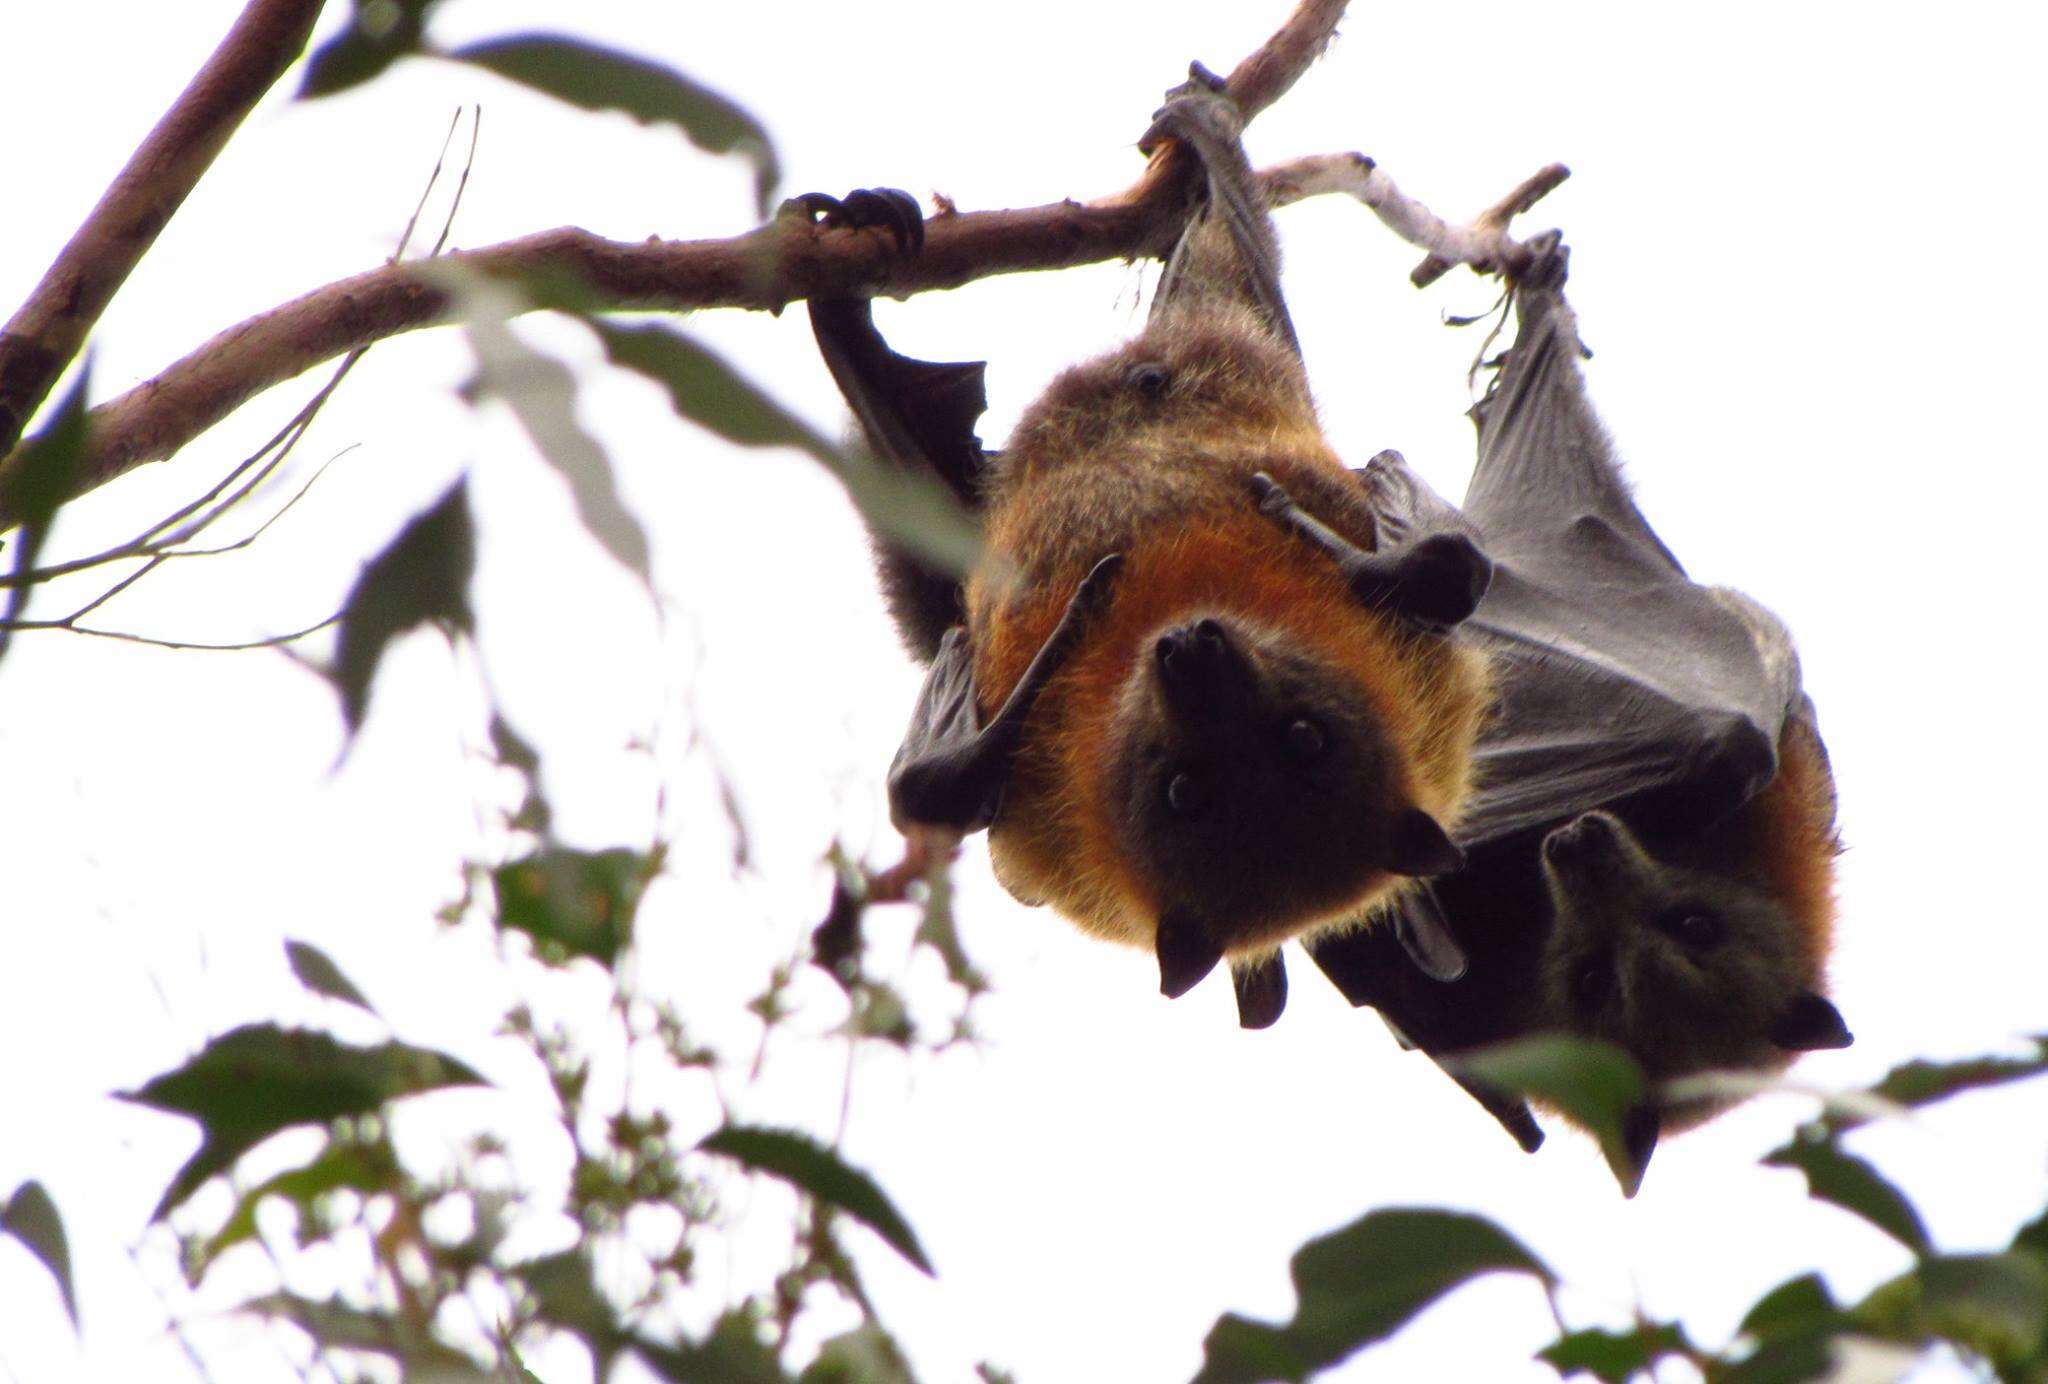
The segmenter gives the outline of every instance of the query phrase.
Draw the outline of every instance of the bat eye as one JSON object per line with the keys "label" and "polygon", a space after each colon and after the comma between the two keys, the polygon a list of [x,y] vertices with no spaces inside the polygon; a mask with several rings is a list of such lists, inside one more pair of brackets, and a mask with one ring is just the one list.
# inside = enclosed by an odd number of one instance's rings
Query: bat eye
{"label": "bat eye", "polygon": [[1321,756],[1326,746],[1326,738],[1322,728],[1313,721],[1306,718],[1298,718],[1289,723],[1285,731],[1284,742],[1287,754],[1297,762],[1313,761]]}
{"label": "bat eye", "polygon": [[1132,367],[1126,377],[1128,385],[1146,399],[1158,399],[1166,393],[1172,381],[1171,372],[1163,365],[1151,361]]}
{"label": "bat eye", "polygon": [[1573,999],[1582,1011],[1590,1012],[1598,1010],[1605,1004],[1613,987],[1614,977],[1611,961],[1604,954],[1588,958],[1580,963],[1572,974],[1571,987]]}
{"label": "bat eye", "polygon": [[1199,811],[1204,804],[1205,797],[1200,782],[1189,773],[1181,772],[1173,775],[1167,786],[1165,795],[1168,806],[1175,813],[1182,816],[1189,816]]}
{"label": "bat eye", "polygon": [[1725,934],[1725,926],[1721,919],[1713,914],[1696,910],[1680,909],[1666,915],[1662,922],[1662,929],[1687,946],[1699,949],[1711,948],[1721,942]]}

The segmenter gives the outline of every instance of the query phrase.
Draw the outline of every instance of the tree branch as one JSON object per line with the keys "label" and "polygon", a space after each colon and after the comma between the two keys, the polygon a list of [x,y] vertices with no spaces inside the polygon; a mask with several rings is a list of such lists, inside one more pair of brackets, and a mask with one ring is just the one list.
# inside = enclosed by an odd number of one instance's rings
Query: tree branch
{"label": "tree branch", "polygon": [[1273,37],[1239,64],[1228,76],[1227,89],[1248,122],[1286,93],[1325,50],[1346,7],[1346,0],[1301,0],[1292,16]]}
{"label": "tree branch", "polygon": [[[899,296],[955,287],[990,275],[1163,255],[1178,232],[1185,208],[1177,193],[1176,158],[1161,156],[1129,190],[1089,205],[1068,201],[1033,208],[964,213],[944,209],[931,219],[922,253],[907,260],[895,254],[886,232],[826,229],[787,215],[747,235],[724,240],[617,242],[569,226],[478,249],[445,254],[436,262],[495,277],[572,276],[600,308],[684,312],[717,306],[777,312],[791,302],[827,293]],[[256,394],[351,350],[444,320],[450,307],[445,272],[395,263],[326,286],[229,328],[143,384],[93,410],[73,493],[84,493],[146,462],[163,460]],[[1278,100],[1327,45],[1345,0],[1302,0],[1280,31],[1234,70],[1228,83],[1248,117]],[[5,492],[10,457],[0,463],[0,529],[19,521]]]}
{"label": "tree branch", "polygon": [[1506,233],[1511,218],[1529,209],[1571,175],[1563,163],[1550,164],[1523,181],[1512,192],[1464,226],[1454,226],[1405,193],[1370,159],[1358,152],[1304,157],[1262,172],[1273,206],[1285,206],[1312,196],[1340,193],[1354,197],[1373,210],[1380,220],[1402,238],[1430,253],[1409,276],[1416,287],[1425,287],[1458,264],[1470,265],[1478,273],[1516,273],[1527,258],[1523,246]]}
{"label": "tree branch", "polygon": [[135,152],[29,296],[0,333],[0,454],[12,448],[115,294],[254,105],[303,50],[321,6],[320,0],[251,0],[231,30]]}

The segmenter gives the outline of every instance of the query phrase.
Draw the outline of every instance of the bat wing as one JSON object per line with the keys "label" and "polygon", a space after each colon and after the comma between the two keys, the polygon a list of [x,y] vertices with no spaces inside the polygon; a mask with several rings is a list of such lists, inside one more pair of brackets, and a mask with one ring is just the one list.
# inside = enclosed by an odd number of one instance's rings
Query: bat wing
{"label": "bat wing", "polygon": [[1100,559],[1071,596],[1061,618],[998,710],[985,724],[981,720],[973,674],[971,635],[963,624],[943,632],[905,738],[891,766],[888,785],[892,819],[900,830],[926,826],[964,834],[984,829],[994,821],[1030,712],[1044,689],[1080,641],[1090,621],[1107,603],[1123,559],[1118,553]]}
{"label": "bat wing", "polygon": [[1480,455],[1462,511],[1451,506],[1393,457],[1376,458],[1364,475],[1382,512],[1416,536],[1449,529],[1476,539],[1495,562],[1493,582],[1465,629],[1493,658],[1499,700],[1477,754],[1477,792],[1455,836],[1467,849],[1571,820],[1585,811],[1629,801],[1672,825],[1707,825],[1741,806],[1772,779],[1784,723],[1804,701],[1791,639],[1777,619],[1746,596],[1693,583],[1635,506],[1584,388],[1575,319],[1562,294],[1566,251],[1552,241],[1515,289],[1520,331],[1493,388],[1476,410]]}
{"label": "bat wing", "polygon": [[[980,510],[982,477],[990,459],[977,436],[977,423],[986,409],[985,362],[930,362],[893,352],[874,325],[871,304],[867,299],[813,299],[808,306],[814,334],[829,370],[872,445],[885,462],[910,473],[931,476],[945,485],[971,512]],[[891,611],[913,652],[925,663],[936,657],[944,632],[965,617],[957,578],[927,567],[911,555],[878,543],[882,582]]]}
{"label": "bat wing", "polygon": [[[1401,896],[1389,907],[1389,924],[1318,941],[1313,957],[1353,1003],[1371,1005],[1414,1045],[1435,1058],[1530,1031],[1530,987],[1549,920],[1527,915],[1546,895],[1535,850],[1544,834],[1590,810],[1621,805],[1674,828],[1704,827],[1743,805],[1774,777],[1779,742],[1790,721],[1814,731],[1792,642],[1777,619],[1746,596],[1693,583],[1635,506],[1585,389],[1575,317],[1563,296],[1566,253],[1553,239],[1516,286],[1518,335],[1490,392],[1476,410],[1480,454],[1463,507],[1453,507],[1389,452],[1358,473],[1394,543],[1457,532],[1482,546],[1495,563],[1492,584],[1463,628],[1492,658],[1497,700],[1476,752],[1474,795],[1453,836],[1469,852],[1467,869]],[[1451,985],[1433,981],[1409,960],[1399,935],[1434,918],[1471,959],[1470,972]],[[1524,1103],[1451,1071],[1526,1150],[1539,1138]]]}

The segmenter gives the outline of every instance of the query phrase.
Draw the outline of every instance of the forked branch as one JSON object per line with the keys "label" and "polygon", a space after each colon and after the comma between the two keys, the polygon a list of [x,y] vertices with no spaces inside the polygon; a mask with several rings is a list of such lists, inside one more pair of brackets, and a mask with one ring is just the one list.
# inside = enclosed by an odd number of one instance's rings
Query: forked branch
{"label": "forked branch", "polygon": [[135,152],[0,335],[0,454],[12,448],[115,294],[254,105],[303,51],[322,0],[251,0],[231,30]]}
{"label": "forked branch", "polygon": [[1380,220],[1402,238],[1430,253],[1409,275],[1415,287],[1425,287],[1461,263],[1480,273],[1515,273],[1526,260],[1527,250],[1507,233],[1512,217],[1528,210],[1571,175],[1565,164],[1553,163],[1531,175],[1506,196],[1465,225],[1452,225],[1398,188],[1391,177],[1361,153],[1307,156],[1262,173],[1274,206],[1284,206],[1313,196],[1337,193],[1352,196],[1373,210]]}

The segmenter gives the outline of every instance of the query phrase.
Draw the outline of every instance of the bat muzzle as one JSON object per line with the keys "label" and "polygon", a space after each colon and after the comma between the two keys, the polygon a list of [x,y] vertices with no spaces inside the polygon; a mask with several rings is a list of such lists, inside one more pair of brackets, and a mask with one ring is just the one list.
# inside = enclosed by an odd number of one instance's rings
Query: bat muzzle
{"label": "bat muzzle", "polygon": [[1200,721],[1219,719],[1237,714],[1254,700],[1259,677],[1250,656],[1222,622],[1212,617],[1190,622],[1159,637],[1154,646],[1154,664],[1163,699],[1174,714]]}

